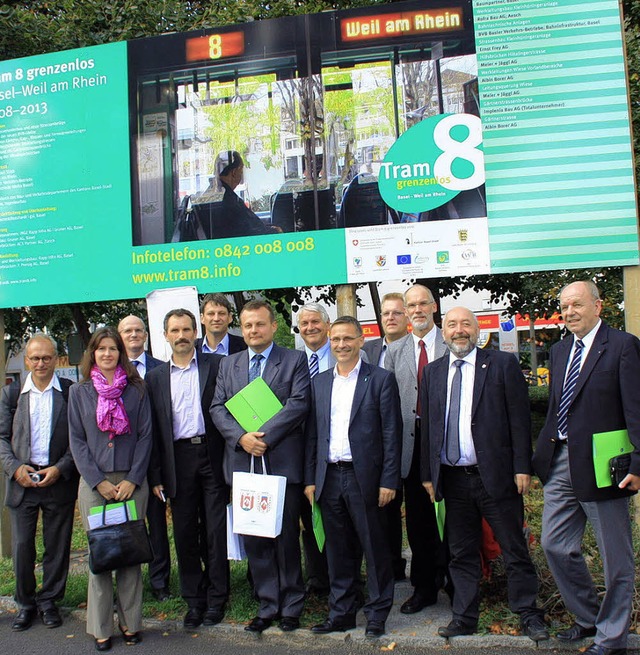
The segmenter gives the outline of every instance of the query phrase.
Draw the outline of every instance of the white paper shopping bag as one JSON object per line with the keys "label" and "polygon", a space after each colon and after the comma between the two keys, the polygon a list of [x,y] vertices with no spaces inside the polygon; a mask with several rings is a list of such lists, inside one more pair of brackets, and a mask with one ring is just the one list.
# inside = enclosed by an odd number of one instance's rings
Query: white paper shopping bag
{"label": "white paper shopping bag", "polygon": [[228,552],[227,559],[230,560],[240,561],[246,559],[246,554],[242,535],[236,534],[233,531],[233,511],[231,503],[227,505],[227,550]]}
{"label": "white paper shopping bag", "polygon": [[232,481],[233,491],[232,503],[233,507],[233,532],[237,534],[273,538],[277,537],[282,529],[282,519],[284,506],[286,485],[286,476],[267,475],[264,457],[262,459],[262,473],[258,474],[254,472],[254,457],[251,461],[251,469],[249,473],[239,472],[234,472]]}

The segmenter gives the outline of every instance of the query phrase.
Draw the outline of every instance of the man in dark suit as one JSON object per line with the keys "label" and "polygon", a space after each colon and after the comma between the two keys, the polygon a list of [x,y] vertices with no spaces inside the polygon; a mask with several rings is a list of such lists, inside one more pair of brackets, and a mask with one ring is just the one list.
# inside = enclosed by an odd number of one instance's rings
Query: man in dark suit
{"label": "man in dark suit", "polygon": [[[421,416],[418,404],[418,388],[424,366],[448,352],[440,330],[434,323],[434,316],[437,306],[430,290],[422,285],[414,285],[406,291],[404,300],[408,317],[413,329],[411,333],[390,344],[385,360],[385,368],[395,374],[400,392],[403,426],[401,472],[403,484],[396,502],[401,503],[404,494],[407,537],[412,554],[410,576],[414,594],[401,605],[402,614],[413,614],[437,602],[439,589],[445,584],[447,554],[438,533],[434,509],[423,487],[420,472],[420,426]],[[451,596],[451,584],[446,588]]]}
{"label": "man in dark suit", "polygon": [[[568,284],[560,293],[561,312],[567,329],[573,334],[552,347],[550,358],[551,389],[546,423],[539,436],[534,457],[534,467],[544,486],[544,504],[541,543],[566,606],[577,618],[571,627],[558,633],[556,637],[566,642],[595,635],[595,642],[585,651],[590,655],[625,655],[634,593],[634,559],[627,497],[640,488],[640,404],[637,396],[640,385],[640,343],[635,336],[609,327],[599,319],[602,306],[597,287],[590,280]],[[593,434],[627,429],[633,448],[629,473],[620,484],[597,488],[593,460]],[[600,601],[581,551],[582,538],[587,520],[591,523],[602,557],[607,588]]]}
{"label": "man in dark suit", "polygon": [[198,338],[196,345],[198,352],[227,356],[247,349],[247,345],[242,338],[228,332],[229,327],[233,321],[233,312],[232,305],[224,294],[220,293],[205,294],[200,306],[200,321],[206,330],[203,338]]}
{"label": "man in dark suit", "polygon": [[[160,500],[171,499],[174,533],[182,595],[189,608],[183,622],[185,628],[197,628],[200,624],[215,625],[222,620],[229,591],[229,574],[226,545],[226,506],[228,502],[228,488],[224,481],[222,466],[224,443],[208,412],[213,395],[221,356],[196,353],[196,319],[187,309],[170,310],[164,320],[164,335],[172,350],[172,359],[148,372],[145,379],[148,386],[154,421],[154,443],[148,477],[154,493]],[[207,561],[201,561],[205,552]]]}
{"label": "man in dark suit", "polygon": [[[16,586],[15,597],[19,610],[12,624],[14,632],[29,629],[38,611],[46,628],[56,628],[63,623],[55,603],[64,597],[68,571],[75,503],[78,489],[78,476],[69,448],[67,413],[67,394],[72,381],[58,378],[55,371],[58,359],[56,343],[47,335],[39,334],[28,340],[25,357],[30,372],[21,391],[17,382],[2,389],[0,400],[0,458],[7,480],[6,503],[11,515],[13,563]],[[36,591],[35,567],[36,553],[36,531],[39,513],[41,513],[44,546],[42,587]]]}
{"label": "man in dark suit", "polygon": [[512,611],[520,614],[523,631],[534,641],[549,639],[541,610],[536,607],[538,580],[522,530],[524,514],[522,496],[529,488],[531,472],[530,410],[526,383],[514,355],[497,351],[476,349],[480,329],[475,315],[466,308],[458,307],[447,312],[443,322],[443,337],[451,353],[425,366],[421,385],[422,429],[422,481],[432,501],[446,500],[446,525],[450,556],[449,571],[455,591],[452,603],[453,616],[449,625],[438,628],[439,635],[447,638],[476,632],[479,613],[479,581],[481,577],[480,549],[482,537],[481,521],[484,516],[492,528],[503,553],[507,571],[509,604]]}
{"label": "man in dark suit", "polygon": [[[211,412],[214,421],[226,441],[225,460],[226,480],[231,484],[234,471],[249,471],[252,457],[265,457],[268,474],[285,476],[287,480],[282,531],[275,539],[245,536],[244,541],[255,590],[260,603],[258,614],[245,629],[260,634],[279,616],[281,630],[290,631],[298,628],[304,597],[300,555],[299,530],[300,504],[302,500],[304,445],[303,424],[308,412],[309,392],[309,371],[304,353],[281,348],[272,342],[278,325],[272,308],[267,302],[252,300],[244,306],[240,315],[241,328],[249,352],[237,353],[222,360]],[[227,401],[258,376],[262,377],[283,405],[282,409],[256,432],[245,432],[224,405]],[[259,459],[255,468],[262,470]]]}
{"label": "man in dark suit", "polygon": [[384,336],[379,338],[369,340],[364,343],[363,349],[367,354],[369,362],[384,368],[386,355],[389,345],[407,335],[408,325],[409,322],[405,306],[404,297],[401,293],[393,292],[384,295],[381,301],[381,319]]}
{"label": "man in dark suit", "polygon": [[325,622],[311,628],[316,634],[344,631],[355,627],[357,588],[362,551],[366,558],[369,596],[363,610],[367,618],[366,637],[376,638],[384,635],[386,619],[393,603],[394,580],[383,509],[393,498],[400,484],[401,418],[398,389],[393,375],[379,367],[362,362],[360,352],[363,342],[362,328],[355,318],[346,316],[336,320],[331,327],[330,338],[332,351],[337,361],[336,367],[316,376],[312,384],[312,403],[306,431],[305,493],[311,503],[316,499],[322,511],[330,579],[329,616]]}
{"label": "man in dark suit", "polygon": [[[155,599],[162,601],[167,600],[171,597],[169,586],[170,582],[171,562],[169,542],[167,533],[166,504],[152,493],[148,500],[146,517],[148,525],[153,554],[153,559],[148,566],[150,586]],[[147,372],[162,364],[162,361],[151,356],[144,350],[148,335],[144,323],[138,316],[128,315],[119,322],[118,331],[123,341],[128,357],[144,380]]]}

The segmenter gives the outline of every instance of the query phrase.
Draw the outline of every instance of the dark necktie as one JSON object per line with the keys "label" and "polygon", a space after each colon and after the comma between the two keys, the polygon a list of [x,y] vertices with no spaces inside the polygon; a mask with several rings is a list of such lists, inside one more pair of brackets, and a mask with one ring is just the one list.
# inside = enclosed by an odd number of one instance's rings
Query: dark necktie
{"label": "dark necktie", "polygon": [[463,359],[458,359],[454,361],[456,367],[451,386],[448,417],[446,433],[446,458],[452,466],[455,466],[460,459],[459,425],[460,415],[462,374],[461,368],[464,363]]}
{"label": "dark necktie", "polygon": [[317,353],[312,353],[309,359],[309,368],[310,378],[312,378],[319,373],[319,359]]}
{"label": "dark necktie", "polygon": [[262,354],[257,354],[252,357],[251,364],[249,371],[249,383],[253,382],[257,378],[261,376],[261,362],[264,358]]}
{"label": "dark necktie", "polygon": [[558,413],[558,432],[566,438],[568,425],[568,410],[572,400],[577,382],[580,372],[580,367],[584,343],[579,338],[575,343],[574,353],[572,358],[562,391]]}
{"label": "dark necktie", "polygon": [[420,339],[418,342],[420,352],[419,353],[417,372],[417,386],[418,392],[416,410],[417,417],[421,417],[421,393],[420,393],[423,369],[428,364],[428,358],[424,341]]}

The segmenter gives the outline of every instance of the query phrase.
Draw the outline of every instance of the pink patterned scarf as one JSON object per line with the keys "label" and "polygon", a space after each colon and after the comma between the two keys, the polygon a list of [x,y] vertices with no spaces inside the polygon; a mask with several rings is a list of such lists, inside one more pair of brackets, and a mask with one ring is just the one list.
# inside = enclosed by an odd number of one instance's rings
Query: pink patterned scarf
{"label": "pink patterned scarf", "polygon": [[115,435],[121,435],[130,433],[130,423],[121,396],[128,383],[126,373],[120,364],[116,368],[112,385],[108,384],[107,380],[98,367],[94,365],[91,370],[91,378],[95,389],[98,394],[96,417],[98,428],[105,432],[109,432],[109,439],[113,439]]}

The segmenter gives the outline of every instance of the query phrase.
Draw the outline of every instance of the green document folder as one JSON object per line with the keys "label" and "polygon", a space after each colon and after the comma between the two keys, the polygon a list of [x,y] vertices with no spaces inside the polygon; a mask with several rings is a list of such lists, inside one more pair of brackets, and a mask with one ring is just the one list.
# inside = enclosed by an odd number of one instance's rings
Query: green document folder
{"label": "green document folder", "polygon": [[612,481],[609,462],[612,457],[628,453],[633,452],[634,448],[630,441],[627,429],[593,434],[593,455],[594,469],[597,487],[600,488],[612,486]]}
{"label": "green document folder", "polygon": [[325,533],[321,511],[319,506],[314,502],[312,505],[312,525],[315,538],[320,552],[323,551],[325,543]]}
{"label": "green document folder", "polygon": [[445,500],[435,501],[434,505],[438,530],[441,541],[444,541],[444,529],[446,513]]}
{"label": "green document folder", "polygon": [[271,418],[281,410],[283,406],[270,388],[259,376],[226,402],[225,406],[240,425],[247,432],[256,432]]}

